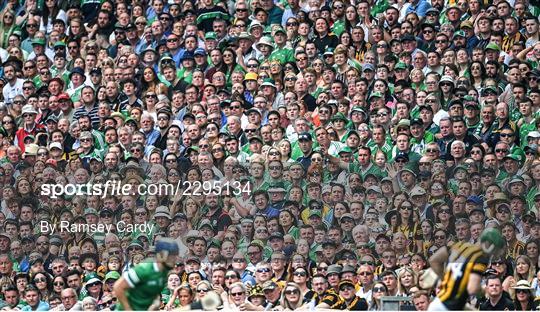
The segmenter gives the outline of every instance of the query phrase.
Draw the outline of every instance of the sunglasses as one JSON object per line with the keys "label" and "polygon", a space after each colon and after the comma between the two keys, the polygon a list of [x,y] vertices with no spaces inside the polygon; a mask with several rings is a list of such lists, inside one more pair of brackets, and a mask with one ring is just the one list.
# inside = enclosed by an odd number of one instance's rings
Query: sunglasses
{"label": "sunglasses", "polygon": [[288,289],[287,291],[286,289],[284,293],[287,295],[299,294],[299,291],[295,289]]}
{"label": "sunglasses", "polygon": [[383,287],[374,287],[373,290],[374,293],[380,292],[384,292],[387,290]]}
{"label": "sunglasses", "polygon": [[271,270],[267,268],[262,268],[264,269],[258,269],[257,272],[260,273],[269,273]]}
{"label": "sunglasses", "polygon": [[200,288],[202,289],[197,289],[197,292],[200,292],[198,293],[202,292],[206,293],[209,292],[209,289],[205,288]]}
{"label": "sunglasses", "polygon": [[307,274],[307,273],[303,271],[298,271],[296,272],[292,275],[297,276],[303,277],[308,275]]}

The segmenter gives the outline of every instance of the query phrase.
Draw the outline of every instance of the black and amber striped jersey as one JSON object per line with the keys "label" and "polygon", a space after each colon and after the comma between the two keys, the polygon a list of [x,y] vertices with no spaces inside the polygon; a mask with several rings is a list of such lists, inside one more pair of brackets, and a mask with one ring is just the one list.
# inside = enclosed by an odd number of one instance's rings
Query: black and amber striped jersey
{"label": "black and amber striped jersey", "polygon": [[340,309],[340,308],[344,302],[343,298],[342,298],[332,289],[327,289],[324,293],[318,296],[318,300],[317,305],[321,303],[326,303],[330,308],[331,309]]}
{"label": "black and amber striped jersey", "polygon": [[507,252],[506,256],[512,258],[514,261],[520,255],[524,254],[525,250],[525,244],[522,242],[518,240],[512,246],[508,246],[507,248]]}
{"label": "black and amber striped jersey", "polygon": [[448,261],[441,284],[441,290],[437,296],[445,306],[450,310],[463,310],[469,295],[467,291],[467,286],[471,273],[483,274],[487,267],[488,261],[488,257],[482,250],[480,246],[468,243],[459,242],[449,247],[449,257]]}

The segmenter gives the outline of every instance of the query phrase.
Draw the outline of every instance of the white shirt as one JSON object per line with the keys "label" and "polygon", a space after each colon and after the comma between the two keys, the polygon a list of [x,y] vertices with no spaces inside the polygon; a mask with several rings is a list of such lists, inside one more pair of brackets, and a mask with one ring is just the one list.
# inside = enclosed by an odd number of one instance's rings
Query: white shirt
{"label": "white shirt", "polygon": [[6,104],[10,104],[12,103],[15,96],[24,94],[23,93],[23,87],[24,79],[17,78],[17,79],[13,85],[12,86],[9,82],[4,86],[2,91],[3,93],[4,100]]}

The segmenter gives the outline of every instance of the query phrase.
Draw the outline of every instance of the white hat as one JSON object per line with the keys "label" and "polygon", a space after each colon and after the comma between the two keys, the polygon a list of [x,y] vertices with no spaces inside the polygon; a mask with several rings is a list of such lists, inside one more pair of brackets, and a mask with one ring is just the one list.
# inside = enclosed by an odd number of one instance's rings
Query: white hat
{"label": "white hat", "polygon": [[156,217],[165,217],[169,219],[171,219],[171,217],[169,209],[165,206],[160,206],[156,208],[156,211],[154,215],[154,219]]}
{"label": "white hat", "polygon": [[416,186],[411,190],[410,195],[413,196],[422,196],[426,194],[426,193],[425,189],[419,186]]}
{"label": "white hat", "polygon": [[259,46],[262,45],[266,45],[272,48],[274,48],[274,46],[270,38],[266,36],[261,38],[260,38],[259,42],[256,43],[256,48],[259,49]]}
{"label": "white hat", "polygon": [[440,84],[444,82],[449,82],[455,85],[454,80],[451,76],[445,75],[443,76],[442,76],[439,82],[439,84]]}
{"label": "white hat", "polygon": [[29,144],[25,147],[25,151],[24,155],[27,156],[36,156],[39,148],[40,147],[36,144]]}
{"label": "white hat", "polygon": [[62,144],[58,142],[52,142],[51,144],[50,142],[49,149],[50,150],[54,149],[52,148],[57,148],[61,150],[63,150]]}
{"label": "white hat", "polygon": [[532,131],[528,133],[527,137],[536,138],[540,138],[540,132],[538,131]]}
{"label": "white hat", "polygon": [[516,285],[511,288],[515,289],[527,290],[531,290],[533,289],[530,284],[527,280],[521,280],[517,282]]}
{"label": "white hat", "polygon": [[28,104],[24,106],[23,105],[22,111],[22,115],[27,114],[33,114],[37,115],[38,113],[33,106],[34,105]]}

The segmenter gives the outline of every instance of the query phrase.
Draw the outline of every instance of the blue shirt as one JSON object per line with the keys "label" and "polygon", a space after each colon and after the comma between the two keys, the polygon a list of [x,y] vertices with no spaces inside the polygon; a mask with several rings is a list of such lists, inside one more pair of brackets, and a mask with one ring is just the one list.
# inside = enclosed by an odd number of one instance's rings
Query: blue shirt
{"label": "blue shirt", "polygon": [[241,279],[243,284],[251,283],[252,286],[255,286],[257,284],[255,280],[251,274],[246,270],[244,270],[244,271],[241,275]]}
{"label": "blue shirt", "polygon": [[280,212],[278,209],[273,208],[269,206],[264,210],[260,212],[268,218],[278,217]]}
{"label": "blue shirt", "polygon": [[431,8],[431,5],[425,0],[419,0],[418,3],[414,4],[414,3],[409,6],[407,10],[407,14],[414,12],[421,18],[425,17],[426,13],[427,10]]}
{"label": "blue shirt", "polygon": [[160,135],[160,133],[157,129],[153,129],[150,133],[141,132],[146,135],[146,144],[148,145],[152,145],[156,142]]}
{"label": "blue shirt", "polygon": [[[49,311],[50,309],[50,307],[48,303],[44,301],[40,301],[36,310],[34,311]],[[21,311],[33,311],[31,306],[27,305],[23,307],[22,306]]]}

